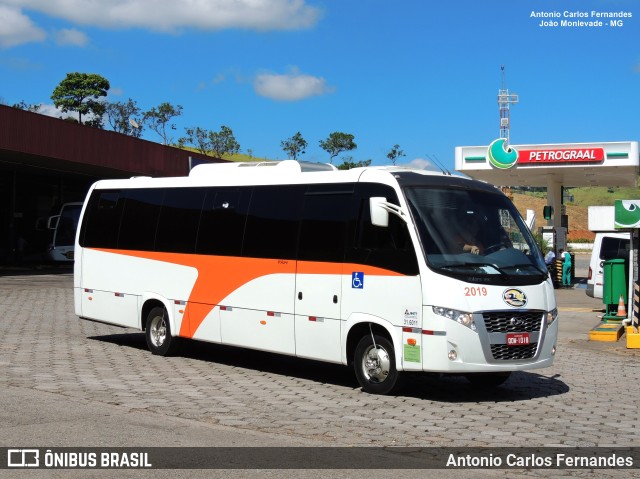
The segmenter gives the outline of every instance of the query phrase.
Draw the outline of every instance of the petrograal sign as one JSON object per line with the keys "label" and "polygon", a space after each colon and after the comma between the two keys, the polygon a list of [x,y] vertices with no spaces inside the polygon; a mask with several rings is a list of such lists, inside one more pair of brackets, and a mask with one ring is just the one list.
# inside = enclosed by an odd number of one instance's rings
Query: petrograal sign
{"label": "petrograal sign", "polygon": [[519,150],[518,164],[524,164],[528,165],[533,164],[566,163],[602,162],[605,158],[604,148],[571,148],[567,149],[551,149],[529,150]]}
{"label": "petrograal sign", "polygon": [[535,165],[562,164],[564,165],[578,163],[595,163],[604,162],[606,155],[603,147],[546,148],[526,149],[515,148],[507,145],[505,139],[501,138],[493,141],[489,146],[487,152],[489,162],[494,168],[501,169],[509,169],[516,165],[529,166]]}

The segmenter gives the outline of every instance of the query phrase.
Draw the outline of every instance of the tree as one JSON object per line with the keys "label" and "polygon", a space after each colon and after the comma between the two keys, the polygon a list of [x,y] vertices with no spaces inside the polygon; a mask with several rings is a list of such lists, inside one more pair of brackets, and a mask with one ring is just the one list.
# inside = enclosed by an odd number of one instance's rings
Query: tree
{"label": "tree", "polygon": [[397,160],[401,157],[402,157],[406,156],[403,150],[402,151],[397,143],[387,154],[387,157],[392,163],[395,167]]}
{"label": "tree", "polygon": [[302,136],[300,132],[297,132],[295,135],[288,139],[281,142],[281,147],[290,159],[297,160],[298,156],[304,154],[307,146],[307,142]]}
{"label": "tree", "polygon": [[544,238],[540,232],[533,232],[533,235],[535,242],[540,250],[541,253],[543,257],[547,254],[550,248],[548,243],[546,239]]}
{"label": "tree", "polygon": [[191,127],[189,128],[185,128],[186,136],[179,139],[178,145],[182,147],[186,144],[192,144],[202,155],[208,155],[212,150],[210,136],[211,132],[205,129],[198,127]]}
{"label": "tree", "polygon": [[88,115],[93,115],[91,120],[84,122],[92,126],[102,127],[102,117],[105,111],[105,104],[98,99],[106,97],[110,86],[109,81],[100,75],[74,72],[67,75],[54,90],[51,97],[55,106],[65,113],[71,111],[78,112],[78,123],[83,124],[82,117]]}
{"label": "tree", "polygon": [[216,157],[221,158],[226,154],[231,154],[238,153],[240,149],[240,145],[236,140],[231,129],[223,124],[219,132],[212,131],[197,127],[185,128],[186,136],[179,139],[179,145],[183,146],[187,144],[193,145],[201,154],[208,155],[214,154]]}
{"label": "tree", "polygon": [[223,124],[219,132],[210,132],[209,136],[211,143],[211,148],[218,158],[222,158],[226,154],[234,154],[239,152],[240,146],[236,140],[231,129]]}
{"label": "tree", "polygon": [[167,130],[175,130],[176,128],[175,124],[169,124],[170,120],[181,115],[183,107],[180,105],[174,106],[167,102],[161,104],[157,107],[153,107],[145,113],[143,119],[144,123],[161,137],[165,145],[169,144],[173,139]]}
{"label": "tree", "polygon": [[353,141],[354,137],[353,135],[341,132],[332,132],[326,140],[321,140],[319,143],[320,147],[329,153],[330,157],[330,163],[332,163],[333,159],[341,153],[345,151],[350,151],[357,148],[357,144]]}
{"label": "tree", "polygon": [[140,116],[141,110],[135,101],[129,98],[127,102],[105,102],[105,113],[109,124],[114,132],[122,133],[136,138],[140,138],[143,130],[144,118]]}
{"label": "tree", "polygon": [[15,108],[36,113],[40,110],[42,105],[38,104],[30,104],[32,105],[27,104],[23,99],[19,102],[11,106]]}
{"label": "tree", "polygon": [[349,158],[345,158],[343,163],[336,167],[340,170],[348,170],[354,168],[362,167],[366,167],[371,165],[372,161],[371,159],[367,160],[363,160],[356,162],[353,161],[352,157],[347,157]]}

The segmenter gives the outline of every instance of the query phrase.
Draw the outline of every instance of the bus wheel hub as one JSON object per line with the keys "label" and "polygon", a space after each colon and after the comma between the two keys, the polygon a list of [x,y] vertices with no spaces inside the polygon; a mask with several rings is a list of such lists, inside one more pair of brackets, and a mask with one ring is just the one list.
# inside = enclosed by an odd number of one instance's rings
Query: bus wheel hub
{"label": "bus wheel hub", "polygon": [[390,362],[388,354],[384,349],[372,347],[365,357],[364,364],[364,368],[367,375],[372,381],[383,381],[388,376],[390,368]]}

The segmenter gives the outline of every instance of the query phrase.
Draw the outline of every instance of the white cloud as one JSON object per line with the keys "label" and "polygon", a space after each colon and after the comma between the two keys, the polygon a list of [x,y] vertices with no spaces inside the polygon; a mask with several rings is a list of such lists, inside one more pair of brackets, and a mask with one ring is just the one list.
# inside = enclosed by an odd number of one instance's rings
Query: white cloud
{"label": "white cloud", "polygon": [[225,81],[226,79],[226,75],[223,73],[217,73],[211,81],[212,84],[216,85],[221,83]]}
{"label": "white cloud", "polygon": [[5,48],[16,46],[25,43],[44,40],[46,36],[45,32],[41,29],[33,24],[29,18],[22,13],[20,9],[10,6],[4,5],[0,3],[0,47]]}
{"label": "white cloud", "polygon": [[[65,119],[69,118],[77,120],[79,114],[75,111],[63,112],[53,104],[40,103],[37,113],[51,117]],[[82,116],[83,122],[88,121],[96,117],[92,114],[87,114]]]}
{"label": "white cloud", "polygon": [[74,29],[64,29],[57,31],[55,37],[57,45],[63,45],[76,46],[80,47],[85,46],[88,42],[88,38],[86,34],[78,30]]}
{"label": "white cloud", "polygon": [[45,103],[39,105],[38,113],[48,116],[56,118],[66,117],[70,115],[64,113],[60,110],[53,104],[43,104]]}
{"label": "white cloud", "polygon": [[254,81],[254,89],[259,95],[276,100],[283,101],[298,101],[313,96],[318,96],[334,92],[334,88],[328,86],[324,78],[303,74],[296,69],[292,69],[289,73],[281,74],[265,73],[257,75]]}
{"label": "white cloud", "polygon": [[307,5],[304,0],[111,0],[0,0],[4,4],[40,12],[53,17],[65,19],[79,25],[89,25],[107,28],[142,28],[161,31],[174,31],[186,28],[196,28],[204,30],[216,30],[228,28],[241,28],[261,30],[288,30],[312,27],[322,15],[318,8]]}

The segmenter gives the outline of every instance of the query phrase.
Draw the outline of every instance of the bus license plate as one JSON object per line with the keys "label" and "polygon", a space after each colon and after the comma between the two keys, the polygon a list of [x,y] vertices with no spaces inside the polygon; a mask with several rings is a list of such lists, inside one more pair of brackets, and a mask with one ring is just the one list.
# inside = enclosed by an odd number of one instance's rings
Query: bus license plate
{"label": "bus license plate", "polygon": [[508,333],[506,336],[506,342],[507,346],[522,346],[530,344],[530,338],[529,333]]}

